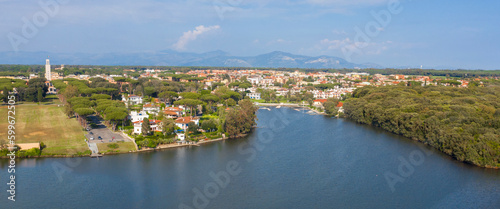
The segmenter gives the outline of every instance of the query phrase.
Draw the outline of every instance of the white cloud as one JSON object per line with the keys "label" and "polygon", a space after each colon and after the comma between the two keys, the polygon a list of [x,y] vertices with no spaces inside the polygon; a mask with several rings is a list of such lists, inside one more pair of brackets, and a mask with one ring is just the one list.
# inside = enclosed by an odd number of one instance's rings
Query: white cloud
{"label": "white cloud", "polygon": [[205,27],[204,25],[200,25],[195,28],[195,30],[193,30],[185,32],[184,33],[174,45],[173,43],[173,48],[177,50],[184,50],[186,46],[188,43],[197,39],[197,37],[205,33],[210,31],[219,29],[221,27],[218,25],[211,26]]}

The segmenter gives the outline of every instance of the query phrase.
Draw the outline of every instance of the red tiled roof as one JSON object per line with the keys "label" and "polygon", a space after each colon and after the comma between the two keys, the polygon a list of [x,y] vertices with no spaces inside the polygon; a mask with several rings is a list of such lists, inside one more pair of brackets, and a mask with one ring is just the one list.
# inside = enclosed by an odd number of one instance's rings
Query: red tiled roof
{"label": "red tiled roof", "polygon": [[314,100],[314,102],[319,102],[323,103],[327,101],[327,99],[316,99],[318,100]]}
{"label": "red tiled roof", "polygon": [[[162,121],[160,120],[150,120],[152,119],[149,120],[150,124],[160,123]],[[132,122],[135,124],[142,123],[143,121],[142,120],[140,121]]]}
{"label": "red tiled roof", "polygon": [[336,107],[342,107],[343,105],[343,103],[341,102],[339,102]]}
{"label": "red tiled roof", "polygon": [[178,114],[176,112],[170,111],[164,111],[164,114],[169,115],[173,115],[177,116]]}
{"label": "red tiled roof", "polygon": [[174,121],[177,123],[179,123],[186,124],[192,121],[193,120],[195,120],[199,118],[187,117],[180,117]]}
{"label": "red tiled roof", "polygon": [[165,108],[165,111],[171,111],[178,112],[183,111],[179,108],[177,107],[169,107]]}

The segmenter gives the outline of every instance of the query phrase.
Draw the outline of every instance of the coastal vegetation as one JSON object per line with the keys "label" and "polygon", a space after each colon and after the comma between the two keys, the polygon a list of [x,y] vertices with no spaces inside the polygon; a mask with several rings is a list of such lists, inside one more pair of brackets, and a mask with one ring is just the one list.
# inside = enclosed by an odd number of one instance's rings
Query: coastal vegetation
{"label": "coastal vegetation", "polygon": [[449,155],[458,160],[484,167],[500,167],[500,86],[496,85],[485,87],[458,88],[445,86],[408,87],[404,86],[366,87],[356,89],[353,93],[353,97],[344,102],[345,116],[359,123],[368,124],[419,141],[435,148]]}
{"label": "coastal vegetation", "polygon": [[250,132],[252,128],[256,125],[256,115],[255,113],[258,109],[250,100],[246,99],[239,102],[239,106],[229,109],[225,115],[225,129],[229,137],[234,138]]}

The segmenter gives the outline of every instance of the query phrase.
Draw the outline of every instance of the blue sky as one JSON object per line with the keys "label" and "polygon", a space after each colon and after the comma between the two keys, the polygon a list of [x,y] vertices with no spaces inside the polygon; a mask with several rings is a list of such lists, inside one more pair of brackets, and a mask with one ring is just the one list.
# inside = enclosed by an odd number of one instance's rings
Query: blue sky
{"label": "blue sky", "polygon": [[[135,52],[158,51],[167,49],[198,53],[220,50],[239,56],[257,55],[274,51],[282,51],[309,56],[326,55],[340,57],[356,63],[372,62],[385,66],[400,66],[447,67],[477,69],[500,69],[500,20],[500,1],[402,0],[254,0],[173,0],[169,1],[151,0],[89,0],[85,1],[65,0],[0,0],[0,51],[34,51],[95,53],[110,52]],[[32,24],[37,31],[23,34],[27,24]],[[374,14],[383,14],[378,21]],[[42,4],[50,5],[48,11]]]}

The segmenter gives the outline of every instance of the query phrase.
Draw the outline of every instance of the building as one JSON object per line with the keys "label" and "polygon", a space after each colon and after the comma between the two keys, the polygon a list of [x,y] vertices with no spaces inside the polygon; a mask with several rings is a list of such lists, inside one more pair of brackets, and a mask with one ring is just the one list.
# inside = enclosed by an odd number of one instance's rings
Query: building
{"label": "building", "polygon": [[159,113],[160,109],[160,107],[159,106],[148,103],[148,104],[143,105],[143,111],[144,111],[150,114],[155,114],[155,115]]}
{"label": "building", "polygon": [[48,87],[48,89],[47,94],[51,94],[55,95],[57,94],[57,90],[50,81],[46,81],[45,83]]}
{"label": "building", "polygon": [[[151,131],[161,132],[161,121],[159,120],[149,120]],[[137,134],[141,134],[142,132],[142,124],[144,120],[140,120],[142,121],[138,121],[134,122],[134,129],[133,133]]]}
{"label": "building", "polygon": [[183,110],[181,108],[175,107],[166,107],[163,112],[166,117],[169,118],[177,118],[182,116],[183,114]]}
{"label": "building", "polygon": [[254,99],[259,100],[261,99],[261,93],[248,93],[247,95],[250,99]]}
{"label": "building", "polygon": [[48,82],[49,81],[51,80],[51,71],[50,60],[48,59],[46,59],[45,72],[45,76]]}
{"label": "building", "polygon": [[344,111],[343,106],[343,102],[339,102],[336,107],[339,108],[338,111],[343,113]]}
{"label": "building", "polygon": [[129,100],[131,105],[136,105],[144,103],[143,102],[143,98],[142,96],[130,95],[127,97],[123,96],[122,99],[123,103],[124,101],[126,105],[127,104],[129,103]]}
{"label": "building", "polygon": [[142,121],[143,120],[149,118],[149,115],[145,112],[143,111],[139,112],[135,111],[131,111],[129,118],[132,122]]}
{"label": "building", "polygon": [[318,106],[322,106],[325,101],[326,103],[327,99],[318,99],[313,101],[313,105]]}
{"label": "building", "polygon": [[177,126],[183,130],[187,130],[189,122],[193,122],[197,125],[199,125],[199,118],[195,117],[181,117],[177,119],[176,118],[175,122]]}

